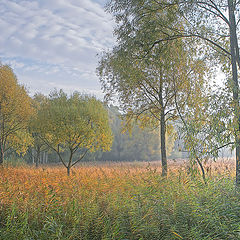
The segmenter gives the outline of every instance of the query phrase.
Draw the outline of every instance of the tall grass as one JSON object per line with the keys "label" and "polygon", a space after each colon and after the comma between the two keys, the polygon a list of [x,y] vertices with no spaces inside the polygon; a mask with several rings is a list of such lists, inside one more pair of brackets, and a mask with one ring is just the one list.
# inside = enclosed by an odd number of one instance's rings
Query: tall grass
{"label": "tall grass", "polygon": [[96,166],[84,166],[74,169],[71,176],[67,177],[64,168],[54,168],[38,169],[23,167],[14,168],[10,167],[0,169],[0,239],[61,239],[106,240],[114,239],[118,240],[157,239],[192,239],[196,240],[213,239],[240,239],[240,194],[236,191],[233,181],[233,177],[229,171],[224,173],[218,169],[209,177],[207,186],[202,182],[201,177],[187,174],[187,171],[172,168],[168,178],[162,178],[159,173],[159,169],[148,166],[132,165]]}

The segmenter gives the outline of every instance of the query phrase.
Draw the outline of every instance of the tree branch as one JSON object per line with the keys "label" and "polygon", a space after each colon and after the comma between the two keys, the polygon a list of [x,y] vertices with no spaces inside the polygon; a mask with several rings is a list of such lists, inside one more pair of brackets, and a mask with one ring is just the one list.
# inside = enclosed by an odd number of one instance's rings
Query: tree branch
{"label": "tree branch", "polygon": [[76,164],[83,159],[89,150],[88,148],[81,157],[73,163],[72,163],[71,167],[72,167]]}

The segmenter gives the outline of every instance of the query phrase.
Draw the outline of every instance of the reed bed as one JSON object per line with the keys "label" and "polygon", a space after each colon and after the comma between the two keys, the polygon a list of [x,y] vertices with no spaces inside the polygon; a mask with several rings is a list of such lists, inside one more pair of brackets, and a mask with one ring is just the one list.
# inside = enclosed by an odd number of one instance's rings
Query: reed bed
{"label": "reed bed", "polygon": [[204,184],[199,173],[189,172],[189,167],[183,160],[180,164],[172,161],[168,177],[163,179],[160,175],[161,169],[158,163],[83,164],[73,169],[72,174],[68,177],[64,168],[60,167],[46,167],[37,169],[30,167],[20,167],[16,168],[6,167],[0,169],[0,239],[73,239],[106,240],[114,239],[118,240],[163,239],[240,239],[240,195],[234,184],[234,165],[230,162],[208,163],[209,170],[207,172],[208,184]]}

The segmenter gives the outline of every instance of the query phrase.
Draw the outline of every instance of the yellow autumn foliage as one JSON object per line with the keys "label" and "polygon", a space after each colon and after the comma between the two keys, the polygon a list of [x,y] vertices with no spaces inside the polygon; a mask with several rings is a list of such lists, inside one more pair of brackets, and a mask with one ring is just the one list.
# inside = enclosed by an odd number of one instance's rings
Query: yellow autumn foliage
{"label": "yellow autumn foliage", "polygon": [[[6,65],[0,64],[0,127],[0,148],[3,154],[9,147],[13,147],[17,152],[25,152],[27,149],[27,145],[32,143],[30,137],[27,133],[27,128],[29,119],[34,113],[32,105],[32,100],[28,95],[26,89],[22,86],[18,84],[17,78],[10,67]],[[0,164],[3,160],[3,157],[0,161]]]}

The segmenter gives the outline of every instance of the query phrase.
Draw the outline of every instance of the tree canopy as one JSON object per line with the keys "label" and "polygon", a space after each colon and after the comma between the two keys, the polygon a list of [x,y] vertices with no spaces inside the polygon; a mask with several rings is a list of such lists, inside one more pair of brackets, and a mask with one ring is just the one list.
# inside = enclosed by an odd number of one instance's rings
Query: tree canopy
{"label": "tree canopy", "polygon": [[[110,150],[112,142],[112,136],[110,126],[109,128],[108,114],[102,103],[94,97],[81,94],[76,92],[69,97],[62,91],[55,91],[50,96],[46,103],[42,105],[38,112],[36,120],[39,124],[37,129],[34,129],[39,136],[51,149],[57,153],[62,164],[67,168],[68,174],[70,174],[70,168],[80,161],[85,156],[88,151],[93,152],[99,149],[106,151]],[[67,149],[69,153],[68,161],[65,161],[60,153]],[[73,161],[73,155],[76,154],[78,149],[81,149],[81,154],[77,160]]]}
{"label": "tree canopy", "polygon": [[[111,51],[103,54],[99,64],[98,71],[103,89],[105,92],[106,99],[111,99],[113,96],[118,99],[122,111],[125,112],[127,123],[134,119],[141,123],[141,126],[147,125],[156,127],[160,125],[161,149],[161,155],[163,170],[162,174],[166,176],[167,170],[166,147],[165,139],[166,130],[178,116],[175,104],[177,98],[179,108],[184,108],[188,98],[193,98],[196,91],[204,85],[205,81],[204,77],[208,71],[201,56],[198,56],[194,51],[194,46],[189,45],[182,39],[176,39],[175,41],[163,43],[150,47],[150,42],[162,37],[163,33],[156,30],[157,26],[157,20],[155,15],[149,15],[146,19],[133,22],[131,26],[126,25],[124,17],[120,22],[122,27],[115,30],[119,40],[116,47]],[[175,24],[173,19],[169,19],[169,24]],[[174,97],[178,91],[178,98]],[[130,17],[126,14],[126,18]]]}
{"label": "tree canopy", "polygon": [[197,0],[171,0],[167,1],[163,0],[151,1],[146,0],[138,1],[133,0],[127,1],[115,0],[111,0],[107,5],[106,9],[114,18],[117,24],[114,32],[117,37],[117,45],[125,48],[127,52],[137,48],[137,57],[142,59],[150,55],[152,50],[163,45],[167,45],[171,42],[176,42],[176,39],[180,39],[186,43],[188,47],[188,54],[193,46],[196,47],[197,55],[204,57],[205,61],[212,70],[219,66],[226,74],[227,88],[224,89],[233,96],[230,100],[234,115],[232,133],[234,137],[234,141],[230,141],[236,149],[236,182],[240,185],[240,117],[238,72],[240,65],[240,59],[238,39],[239,27],[238,29],[239,20],[240,2],[233,0],[205,0],[201,1]]}
{"label": "tree canopy", "polygon": [[32,140],[27,130],[28,125],[30,117],[34,114],[34,110],[32,106],[32,100],[28,95],[24,87],[18,84],[17,79],[15,75],[10,67],[6,65],[0,64],[0,164],[2,164],[4,160],[4,153],[11,148],[15,149],[19,153],[25,153],[29,144],[31,144]]}

